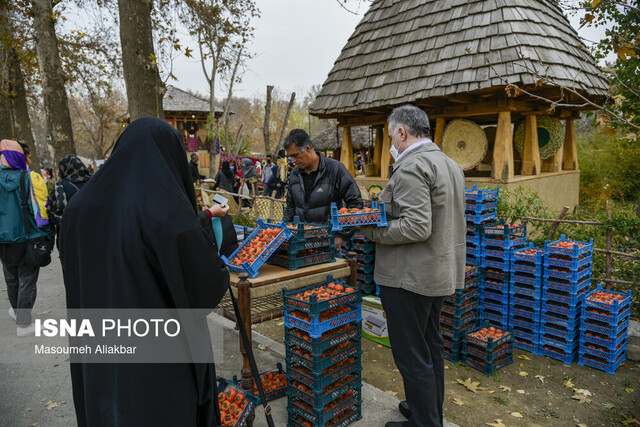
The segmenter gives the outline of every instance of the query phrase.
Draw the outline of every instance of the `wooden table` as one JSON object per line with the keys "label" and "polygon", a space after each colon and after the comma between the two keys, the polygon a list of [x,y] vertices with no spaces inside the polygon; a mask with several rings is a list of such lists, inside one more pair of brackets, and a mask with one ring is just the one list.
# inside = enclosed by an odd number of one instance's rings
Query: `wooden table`
{"label": "wooden table", "polygon": [[[349,259],[338,259],[332,263],[319,264],[290,271],[281,267],[265,264],[260,269],[260,273],[255,279],[249,279],[248,273],[230,273],[230,283],[232,292],[237,296],[239,309],[250,343],[252,342],[252,332],[251,302],[252,298],[280,293],[283,287],[289,290],[297,289],[324,281],[327,274],[331,274],[335,279],[349,277],[349,286],[357,288],[357,271],[355,253],[348,253]],[[252,393],[254,388],[254,382],[250,365],[242,338],[240,336],[240,350],[243,357],[243,366],[241,372],[241,382],[242,388]],[[248,427],[252,427],[255,414],[251,414],[247,422]]]}

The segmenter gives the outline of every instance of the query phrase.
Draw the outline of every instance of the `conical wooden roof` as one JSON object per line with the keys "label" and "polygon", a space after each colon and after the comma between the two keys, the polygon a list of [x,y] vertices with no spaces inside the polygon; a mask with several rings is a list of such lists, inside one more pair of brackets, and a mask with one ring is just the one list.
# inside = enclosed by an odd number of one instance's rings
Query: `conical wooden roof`
{"label": "conical wooden roof", "polygon": [[[341,147],[343,134],[343,127],[331,126],[320,133],[312,139],[312,143],[315,149],[320,151],[337,149]],[[371,141],[375,140],[375,132],[371,135],[370,127],[365,126],[355,126],[351,128],[351,136],[353,148],[358,150],[363,149],[367,149]]]}
{"label": "conical wooden roof", "polygon": [[556,4],[549,0],[374,0],[340,54],[310,109],[313,114],[323,117],[331,117],[373,109],[379,110],[396,105],[458,94],[502,90],[505,85],[496,72],[513,84],[534,86],[539,77],[525,68],[536,69],[558,84],[577,89],[590,98],[596,99],[607,95],[608,82],[582,44],[577,34]]}

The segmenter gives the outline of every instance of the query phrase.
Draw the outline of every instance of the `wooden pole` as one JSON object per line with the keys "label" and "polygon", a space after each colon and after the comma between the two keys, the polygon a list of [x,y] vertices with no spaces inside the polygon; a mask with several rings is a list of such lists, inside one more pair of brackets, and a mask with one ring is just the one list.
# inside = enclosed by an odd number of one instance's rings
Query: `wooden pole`
{"label": "wooden pole", "polygon": [[380,166],[381,160],[382,148],[384,137],[384,127],[376,127],[376,138],[375,143],[373,160],[374,168],[374,174],[379,177],[380,171]]}
{"label": "wooden pole", "polygon": [[383,140],[381,157],[380,168],[380,178],[389,178],[389,166],[391,163],[391,156],[389,151],[391,142],[389,136],[389,131],[388,124],[385,124],[383,132]]}
{"label": "wooden pole", "polygon": [[444,129],[446,125],[446,119],[442,118],[436,118],[436,123],[434,139],[434,143],[440,148],[442,148],[442,141]]}
{"label": "wooden pole", "polygon": [[352,144],[351,131],[350,127],[343,127],[343,136],[341,148],[341,153],[340,157],[341,161],[345,166],[351,175],[355,177],[355,167],[353,157],[353,148]]}
{"label": "wooden pole", "polygon": [[525,121],[525,132],[524,147],[522,155],[522,166],[521,175],[537,175],[541,173],[540,162],[539,145],[537,131],[537,119],[536,115],[527,115]]}
{"label": "wooden pole", "polygon": [[568,206],[564,206],[553,225],[547,236],[548,241],[549,240],[553,240],[552,239],[560,223],[560,220],[562,220],[566,214],[568,212],[569,208]]}
{"label": "wooden pole", "polygon": [[554,156],[543,160],[542,167],[542,172],[557,172],[562,171],[563,151],[563,147],[560,147]]}
{"label": "wooden pole", "polygon": [[[246,279],[249,277],[248,273],[238,273],[239,280],[237,285],[238,291],[238,306],[248,337],[250,347],[252,343],[252,331],[251,327],[252,323],[251,314],[251,297],[250,293],[251,283]],[[243,389],[247,390],[247,393],[253,393],[254,383],[252,372],[246,349],[240,335],[240,349],[243,359],[243,363],[241,371],[241,384]],[[247,426],[252,427],[256,414],[252,412],[247,421]]]}
{"label": "wooden pole", "polygon": [[357,282],[357,266],[356,253],[352,251],[347,253],[347,261],[350,268],[349,285],[355,289],[358,289]]}
{"label": "wooden pole", "polygon": [[563,165],[563,170],[579,170],[578,162],[576,140],[574,119],[567,119],[566,124],[566,129],[564,146],[563,151],[564,156]]}
{"label": "wooden pole", "polygon": [[508,180],[514,178],[513,147],[513,134],[511,124],[511,115],[510,111],[503,111],[498,114],[498,119],[495,142],[494,144],[493,161],[492,178],[499,180]]}
{"label": "wooden pole", "polygon": [[[611,279],[612,265],[612,256],[610,252],[612,249],[612,232],[610,228],[608,228],[607,233],[606,250],[608,251],[606,254],[606,279],[609,280]],[[608,199],[605,206],[607,218],[611,220],[612,214],[611,203]]]}

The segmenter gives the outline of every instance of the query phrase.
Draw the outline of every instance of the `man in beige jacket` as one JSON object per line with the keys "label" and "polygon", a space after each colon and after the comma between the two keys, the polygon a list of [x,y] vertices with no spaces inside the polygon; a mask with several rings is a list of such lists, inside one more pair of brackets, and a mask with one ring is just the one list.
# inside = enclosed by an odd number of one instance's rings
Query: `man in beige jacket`
{"label": "man in beige jacket", "polygon": [[400,411],[409,421],[387,423],[386,427],[405,426],[439,426],[443,425],[444,369],[443,345],[439,320],[444,297],[463,287],[465,266],[465,219],[464,174],[459,165],[445,155],[430,139],[430,128],[427,115],[420,109],[410,104],[394,109],[388,119],[392,155],[396,160],[391,178],[379,196],[386,206],[389,226],[384,228],[362,227],[362,233],[376,243],[375,281],[381,285],[381,300],[386,313],[389,335],[393,357],[403,378],[406,398],[400,405]]}

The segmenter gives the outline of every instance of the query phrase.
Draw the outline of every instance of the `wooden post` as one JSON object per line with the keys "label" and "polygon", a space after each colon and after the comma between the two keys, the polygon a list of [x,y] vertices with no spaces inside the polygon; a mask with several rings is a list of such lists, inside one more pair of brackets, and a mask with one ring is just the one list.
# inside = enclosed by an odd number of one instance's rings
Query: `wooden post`
{"label": "wooden post", "polygon": [[380,167],[382,150],[382,146],[384,138],[384,127],[376,127],[376,136],[375,143],[373,160],[374,168],[374,175],[379,176],[380,172]]}
{"label": "wooden post", "polygon": [[547,240],[552,240],[553,237],[561,221],[569,210],[569,206],[564,206],[553,225],[551,229],[547,235]]}
{"label": "wooden post", "polygon": [[521,175],[539,175],[541,171],[540,164],[540,159],[537,129],[537,115],[527,115],[525,119],[525,132],[524,147],[522,155],[522,164]]}
{"label": "wooden post", "polygon": [[444,129],[446,125],[446,120],[443,118],[436,118],[436,123],[434,139],[434,143],[440,148],[442,148],[442,141]]}
{"label": "wooden post", "polygon": [[351,271],[349,278],[349,286],[353,287],[354,289],[358,289],[357,280],[357,267],[356,252],[351,251],[347,253],[347,261]]}
{"label": "wooden post", "polygon": [[566,119],[566,129],[564,147],[563,151],[564,155],[563,168],[565,170],[578,170],[578,162],[575,129],[574,119]]}
{"label": "wooden post", "polygon": [[[612,261],[612,256],[611,252],[612,248],[612,233],[611,228],[607,228],[607,232],[606,251],[607,249],[606,258],[606,279],[611,281]],[[611,202],[607,199],[605,209],[606,207],[606,214],[608,219],[611,219],[612,215]],[[607,288],[609,288],[608,284],[611,282],[607,282]]]}
{"label": "wooden post", "polygon": [[562,171],[563,151],[563,147],[560,147],[554,156],[551,157],[544,160],[542,166],[542,172],[557,172]]}
{"label": "wooden post", "polygon": [[389,166],[391,163],[391,156],[389,151],[391,142],[389,136],[389,131],[388,124],[385,124],[383,132],[383,140],[381,157],[380,168],[380,178],[389,178]]}
{"label": "wooden post", "polygon": [[343,127],[343,135],[341,149],[341,153],[340,157],[342,162],[350,173],[351,175],[355,177],[355,168],[353,156],[353,148],[352,144],[351,131],[350,127]]}
{"label": "wooden post", "polygon": [[[237,285],[238,293],[238,307],[248,336],[249,346],[252,342],[252,331],[251,327],[252,323],[251,312],[251,292],[250,294],[251,283],[246,279],[249,277],[248,273],[238,273],[239,280]],[[240,335],[240,349],[243,359],[243,365],[241,371],[241,384],[243,389],[247,390],[248,393],[253,393],[254,383],[251,367],[243,341]],[[252,412],[247,421],[247,426],[252,427],[254,418],[256,413]]]}
{"label": "wooden post", "polygon": [[514,178],[513,145],[513,133],[511,125],[511,115],[510,111],[503,111],[498,114],[498,120],[493,155],[493,161],[492,178],[499,180],[508,180]]}

